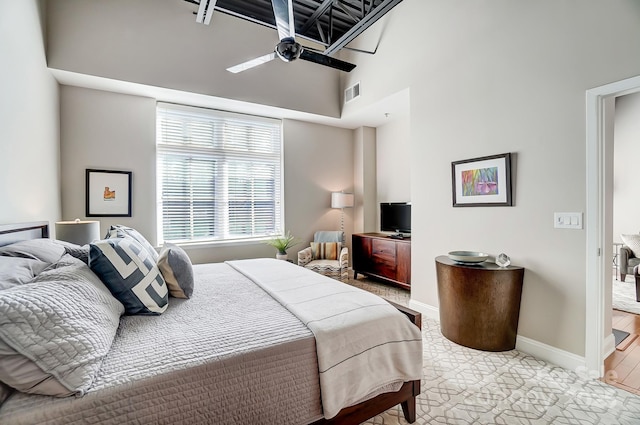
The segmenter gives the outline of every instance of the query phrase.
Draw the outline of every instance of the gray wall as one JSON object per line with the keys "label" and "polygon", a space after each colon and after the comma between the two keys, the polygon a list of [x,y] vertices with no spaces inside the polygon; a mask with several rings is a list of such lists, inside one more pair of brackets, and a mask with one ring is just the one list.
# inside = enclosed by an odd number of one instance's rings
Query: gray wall
{"label": "gray wall", "polygon": [[278,39],[276,30],[218,13],[214,14],[211,25],[196,24],[194,13],[198,6],[181,0],[168,1],[148,0],[93,0],[89,1],[57,0],[49,3],[48,18],[48,64],[52,68],[120,80],[286,108],[336,117],[340,116],[338,71],[301,60],[287,64],[278,59],[238,74],[229,73],[226,68],[273,51]]}
{"label": "gray wall", "polygon": [[[133,189],[132,217],[100,218],[102,235],[111,224],[124,224],[136,228],[154,245],[157,241],[156,225],[155,136],[155,99],[61,85],[61,157],[62,179],[62,216],[68,220],[85,217],[85,169],[90,168],[133,171]],[[340,225],[340,211],[330,209],[330,191],[352,190],[353,172],[353,131],[297,121],[287,120],[283,124],[285,200],[285,228],[304,242],[288,251],[293,260],[298,250],[308,245],[314,231],[338,229]],[[229,243],[210,246],[186,248],[195,263],[276,255],[274,249],[262,243]],[[352,218],[350,210],[345,210],[345,232],[352,232]]]}
{"label": "gray wall", "polygon": [[136,228],[154,245],[157,239],[156,229],[155,152],[155,111],[156,103],[155,99],[112,93],[75,87],[61,86],[60,116],[61,126],[62,214],[64,220],[71,220],[85,217],[85,170],[89,168],[124,171],[132,171],[132,217],[100,217],[101,235],[104,235],[111,224],[123,224]]}
{"label": "gray wall", "polygon": [[[428,306],[438,307],[434,258],[456,249],[481,250],[495,255],[506,251],[514,264],[526,267],[524,288],[518,334],[580,356],[585,354],[585,230],[553,229],[553,211],[586,211],[585,90],[640,74],[640,56],[635,54],[640,36],[640,2],[630,0],[557,2],[549,0],[531,2],[496,0],[485,2],[466,0],[404,0],[386,17],[377,53],[371,57],[354,53],[347,59],[359,61],[357,69],[342,78],[346,87],[360,80],[362,87],[376,87],[348,106],[362,108],[410,86],[411,196],[413,204],[412,299]],[[451,161],[503,153],[514,152],[514,207],[453,208],[451,197]],[[360,47],[374,46],[378,39],[367,39],[367,32],[359,42]],[[392,63],[392,79],[388,70]]]}
{"label": "gray wall", "polygon": [[613,241],[621,242],[620,235],[640,233],[640,185],[638,161],[640,160],[640,93],[617,97],[615,107],[614,164],[613,201]]}
{"label": "gray wall", "polygon": [[58,106],[58,86],[46,67],[45,51],[41,26],[43,18],[42,8],[37,1],[22,1],[0,0],[0,56],[2,64],[0,68],[0,179],[0,224],[7,223],[48,220],[52,223],[60,218],[60,188],[58,164],[59,151]]}
{"label": "gray wall", "polygon": [[360,127],[354,131],[354,174],[353,178],[354,184],[354,207],[353,211],[354,219],[354,233],[369,232],[375,232],[379,230],[376,223],[377,217],[377,197],[376,193],[377,189],[376,178],[377,173],[376,154],[377,141],[376,140],[376,129],[369,127]]}
{"label": "gray wall", "polygon": [[411,163],[410,128],[409,115],[398,117],[385,125],[378,127],[376,133],[377,192],[378,202],[411,202]]}

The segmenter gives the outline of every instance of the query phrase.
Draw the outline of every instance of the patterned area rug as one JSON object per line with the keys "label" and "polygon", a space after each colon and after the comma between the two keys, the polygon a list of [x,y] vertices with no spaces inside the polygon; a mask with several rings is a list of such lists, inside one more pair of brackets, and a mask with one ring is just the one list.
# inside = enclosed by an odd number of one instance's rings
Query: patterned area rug
{"label": "patterned area rug", "polygon": [[635,279],[633,276],[627,276],[625,282],[619,281],[614,278],[612,286],[612,305],[613,309],[624,311],[635,314],[640,314],[640,302],[636,302]]}
{"label": "patterned area rug", "polygon": [[[496,353],[479,351],[457,345],[441,335],[438,321],[423,318],[424,372],[421,387],[422,391],[417,400],[417,424],[578,424],[640,424],[640,397],[606,384],[582,374],[560,368],[515,350]],[[388,292],[395,301],[409,300],[408,292],[383,285],[358,279],[349,283],[374,292]],[[392,425],[407,424],[403,417],[401,408],[397,406],[364,423],[375,425]]]}

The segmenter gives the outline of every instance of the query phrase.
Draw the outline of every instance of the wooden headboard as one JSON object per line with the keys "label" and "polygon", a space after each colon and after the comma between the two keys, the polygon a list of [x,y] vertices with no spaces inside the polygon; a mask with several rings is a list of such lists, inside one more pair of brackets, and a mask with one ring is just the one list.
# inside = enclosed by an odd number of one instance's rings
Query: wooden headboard
{"label": "wooden headboard", "polygon": [[4,225],[0,225],[0,246],[6,245],[20,241],[41,238],[49,238],[49,224],[46,220],[40,222],[35,222],[12,224]]}

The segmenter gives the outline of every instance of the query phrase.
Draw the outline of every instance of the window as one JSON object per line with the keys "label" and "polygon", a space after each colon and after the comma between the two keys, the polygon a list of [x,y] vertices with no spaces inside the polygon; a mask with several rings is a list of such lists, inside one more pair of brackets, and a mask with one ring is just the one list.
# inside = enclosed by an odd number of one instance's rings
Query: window
{"label": "window", "polygon": [[282,228],[282,160],[281,121],[273,119],[172,104],[157,103],[157,164],[159,241],[194,242],[252,239],[271,235]]}

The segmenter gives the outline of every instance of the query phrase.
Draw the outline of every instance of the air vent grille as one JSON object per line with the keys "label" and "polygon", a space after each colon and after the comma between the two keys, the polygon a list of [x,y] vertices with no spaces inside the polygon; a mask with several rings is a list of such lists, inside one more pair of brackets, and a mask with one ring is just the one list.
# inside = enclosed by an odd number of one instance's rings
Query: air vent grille
{"label": "air vent grille", "polygon": [[345,90],[345,103],[348,103],[356,99],[360,96],[360,82],[356,82],[353,86],[349,87]]}

